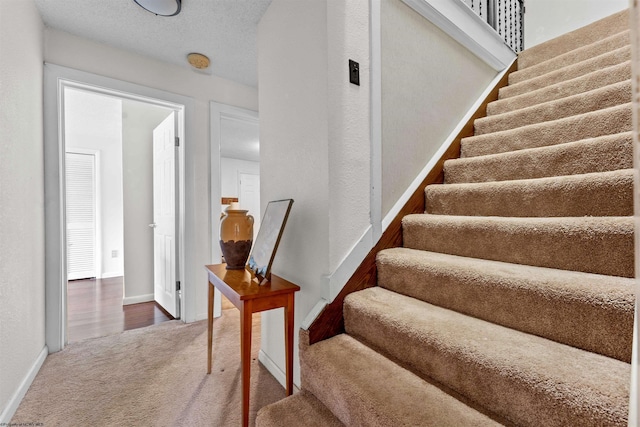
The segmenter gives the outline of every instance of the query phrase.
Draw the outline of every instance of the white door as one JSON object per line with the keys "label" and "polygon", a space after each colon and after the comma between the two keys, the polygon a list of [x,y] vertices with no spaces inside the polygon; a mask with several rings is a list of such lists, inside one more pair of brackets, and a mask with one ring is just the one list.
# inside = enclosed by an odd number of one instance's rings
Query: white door
{"label": "white door", "polygon": [[72,280],[96,277],[95,251],[96,233],[96,215],[95,208],[96,204],[95,187],[96,178],[95,174],[96,168],[94,155],[67,152],[65,156],[66,190],[66,215],[67,237],[67,280]]}
{"label": "white door", "polygon": [[175,318],[179,318],[179,295],[176,279],[177,254],[176,209],[176,174],[175,113],[171,113],[153,132],[153,211],[154,217],[152,226],[154,230],[154,297],[156,302]]}
{"label": "white door", "polygon": [[260,176],[257,174],[239,173],[239,178],[240,182],[239,188],[240,188],[238,201],[240,205],[241,209],[245,209],[249,211],[248,213],[254,217],[254,240],[257,235],[261,220],[260,207]]}

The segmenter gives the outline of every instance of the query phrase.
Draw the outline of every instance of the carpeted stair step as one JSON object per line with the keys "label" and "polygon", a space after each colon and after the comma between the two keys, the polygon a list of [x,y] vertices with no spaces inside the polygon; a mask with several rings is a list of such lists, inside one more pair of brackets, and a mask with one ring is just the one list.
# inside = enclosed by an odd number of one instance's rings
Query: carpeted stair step
{"label": "carpeted stair step", "polygon": [[552,145],[629,131],[632,129],[632,112],[631,103],[628,103],[596,111],[546,122],[529,125],[494,133],[463,138],[461,142],[461,157],[471,157]]}
{"label": "carpeted stair step", "polygon": [[300,392],[260,409],[257,414],[256,421],[256,427],[281,427],[290,426],[321,427],[343,427],[344,425],[319,401],[309,392],[304,390]]}
{"label": "carpeted stair step", "polygon": [[633,168],[616,171],[554,177],[479,183],[441,184],[430,185],[425,188],[426,204],[426,212],[430,214],[445,215],[465,215],[519,217],[567,217],[588,216],[633,216]]}
{"label": "carpeted stair step", "polygon": [[[420,373],[449,388],[489,411],[520,426],[626,426],[628,413],[630,364],[501,326],[443,308],[378,287],[374,287],[350,294],[345,298],[344,313],[346,331],[411,370]],[[326,382],[336,381],[337,375],[327,375]]]}
{"label": "carpeted stair step", "polygon": [[561,144],[482,156],[447,160],[444,164],[444,177],[447,184],[527,179],[598,172],[603,172],[621,169],[628,169],[633,167],[633,137],[631,132],[609,135]]}
{"label": "carpeted stair step", "polygon": [[627,9],[594,22],[587,26],[578,29],[525,50],[519,53],[518,64],[519,69],[523,69],[581,47],[587,44],[594,43],[615,34],[629,29],[629,11]]}
{"label": "carpeted stair step", "polygon": [[635,295],[635,279],[520,265],[403,248],[394,248],[378,252],[377,261],[378,285],[386,289],[436,305],[521,331],[537,335],[551,340],[615,358],[625,362],[631,362]]}
{"label": "carpeted stair step", "polygon": [[302,387],[312,393],[343,423],[348,426],[379,427],[400,426],[499,426],[500,424],[454,398],[437,387],[432,385],[346,334],[342,334],[317,343],[302,350],[300,358],[302,377]]}
{"label": "carpeted stair step", "polygon": [[565,81],[586,75],[595,71],[608,67],[618,65],[627,61],[631,60],[631,48],[626,46],[581,62],[577,63],[525,81],[504,87],[499,90],[499,99],[502,99],[519,95]]}
{"label": "carpeted stair step", "polygon": [[516,71],[509,75],[509,84],[514,84],[546,74],[553,71],[584,61],[622,47],[629,46],[631,42],[630,33],[629,29],[602,39],[590,44],[586,45],[536,64]]}
{"label": "carpeted stair step", "polygon": [[631,61],[627,61],[622,63],[601,69],[592,72],[576,78],[564,81],[539,89],[519,95],[499,100],[492,102],[487,105],[487,115],[494,115],[516,110],[586,92],[626,80],[631,79]]}
{"label": "carpeted stair step", "polygon": [[477,119],[474,123],[475,135],[480,135],[512,129],[528,125],[550,121],[595,111],[631,102],[631,79],[586,92],[557,100],[550,101],[525,108]]}
{"label": "carpeted stair step", "polygon": [[581,217],[559,218],[523,218],[414,214],[405,216],[402,221],[404,246],[408,248],[519,264],[626,277],[634,277],[634,243],[633,232],[634,226],[632,217]]}

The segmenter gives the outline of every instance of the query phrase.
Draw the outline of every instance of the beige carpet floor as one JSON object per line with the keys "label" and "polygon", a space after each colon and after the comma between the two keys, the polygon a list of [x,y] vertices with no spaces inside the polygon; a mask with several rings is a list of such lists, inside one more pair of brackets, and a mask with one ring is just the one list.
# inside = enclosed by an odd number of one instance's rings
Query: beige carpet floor
{"label": "beige carpet floor", "polygon": [[[223,310],[223,316],[214,322],[214,362],[211,376],[206,374],[206,320],[186,325],[179,321],[171,321],[158,325],[124,332],[120,334],[74,343],[47,358],[12,420],[12,423],[36,423],[45,426],[241,426],[241,372],[239,360],[240,350],[238,309]],[[254,424],[256,411],[262,407],[285,397],[285,391],[267,370],[257,360],[260,343],[260,322],[256,314],[253,326],[253,348],[250,424]]]}

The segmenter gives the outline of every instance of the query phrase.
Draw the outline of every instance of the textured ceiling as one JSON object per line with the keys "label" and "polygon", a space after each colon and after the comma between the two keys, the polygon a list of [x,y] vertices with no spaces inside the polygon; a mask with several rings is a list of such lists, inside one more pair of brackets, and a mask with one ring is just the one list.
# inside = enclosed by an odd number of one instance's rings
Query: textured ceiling
{"label": "textured ceiling", "polygon": [[180,14],[173,17],[157,16],[143,9],[132,0],[34,0],[46,25],[76,35],[188,68],[186,57],[191,52],[203,53],[211,59],[211,65],[207,73],[252,86],[257,86],[257,52],[256,45],[257,25],[272,0],[183,0]]}

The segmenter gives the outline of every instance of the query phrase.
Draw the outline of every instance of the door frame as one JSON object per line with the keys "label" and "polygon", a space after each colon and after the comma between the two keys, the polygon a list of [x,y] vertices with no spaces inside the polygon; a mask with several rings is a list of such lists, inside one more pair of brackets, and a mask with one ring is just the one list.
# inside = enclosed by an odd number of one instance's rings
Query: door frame
{"label": "door frame", "polygon": [[185,314],[182,321],[195,317],[195,291],[183,280],[185,260],[185,147],[195,128],[193,113],[195,107],[193,99],[183,96],[115,79],[52,64],[44,63],[44,156],[45,192],[45,341],[50,353],[62,350],[67,342],[67,293],[65,193],[64,162],[65,147],[63,123],[64,123],[64,91],[66,87],[92,91],[109,96],[140,101],[174,109],[178,112],[178,125],[177,134],[180,138],[180,145],[178,151],[178,182],[179,194],[177,202],[177,211],[180,219],[178,233],[179,269],[182,286],[181,313]]}

